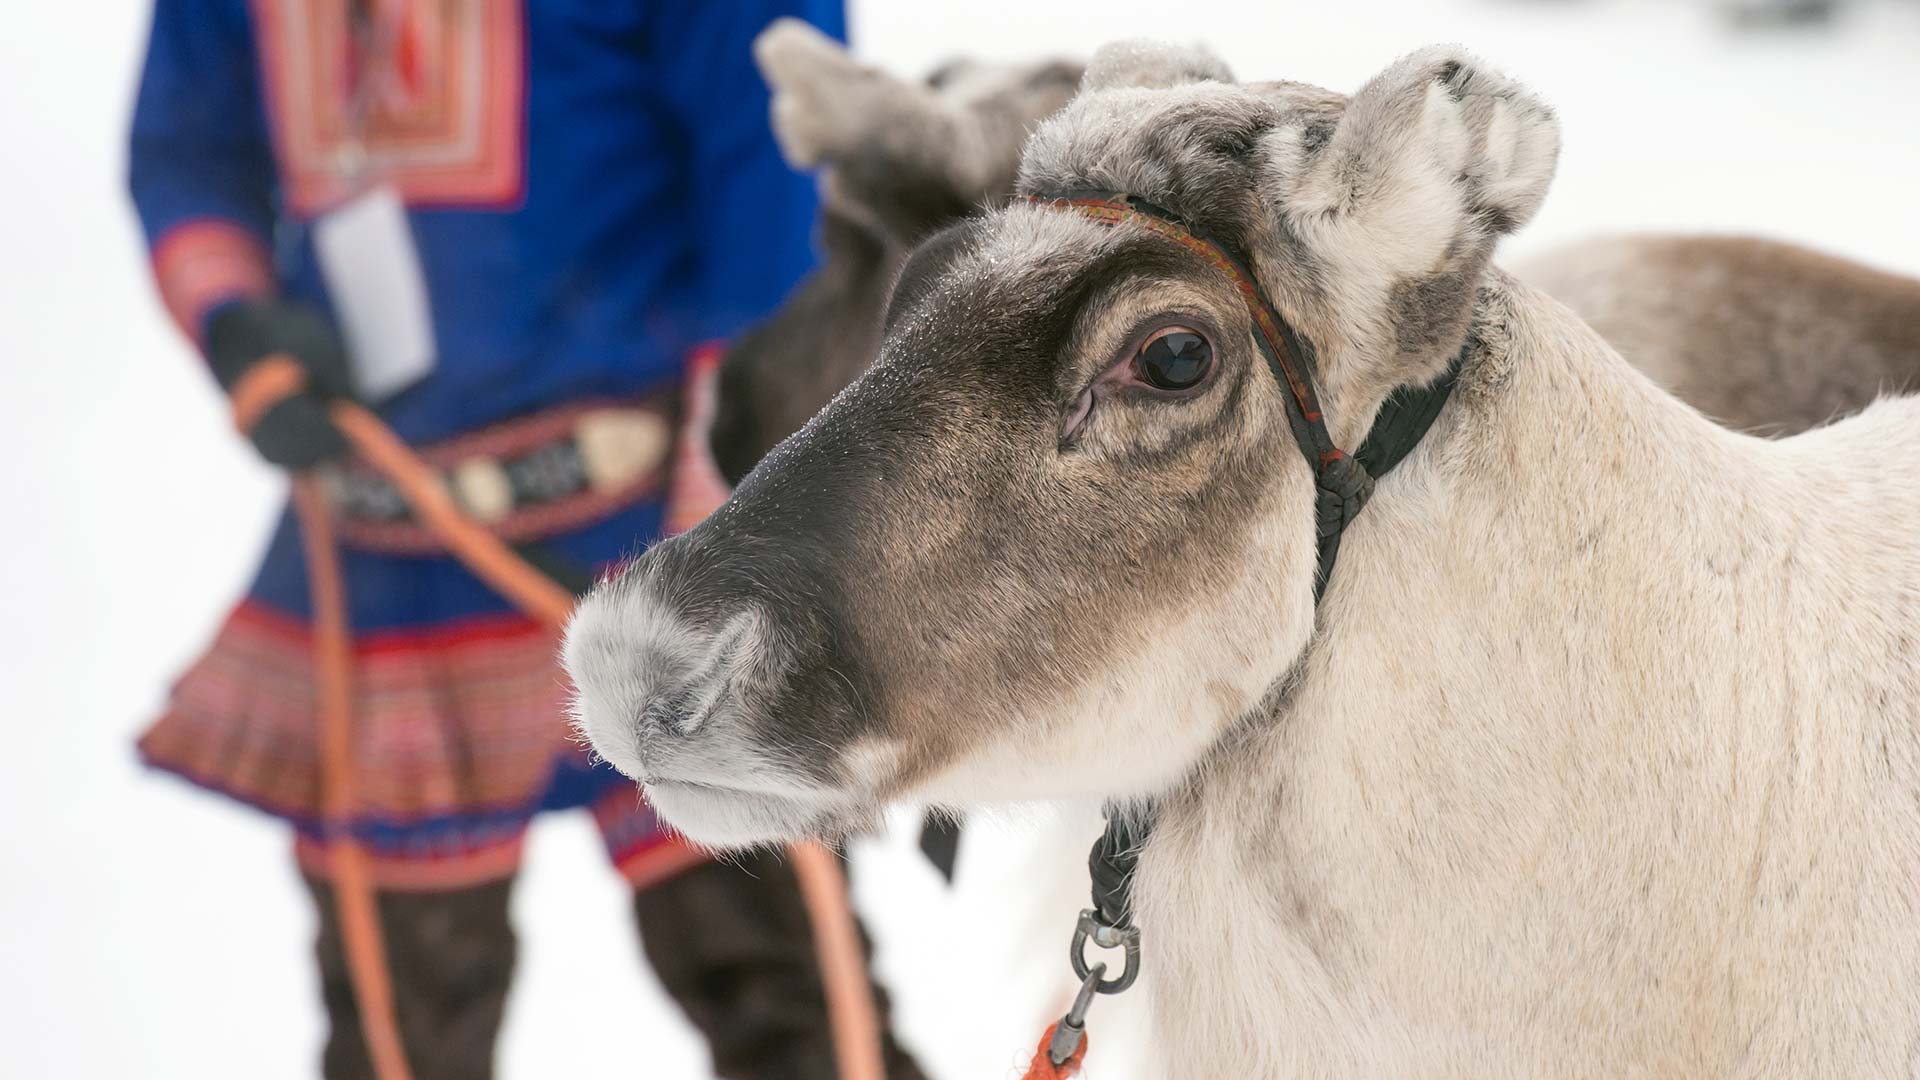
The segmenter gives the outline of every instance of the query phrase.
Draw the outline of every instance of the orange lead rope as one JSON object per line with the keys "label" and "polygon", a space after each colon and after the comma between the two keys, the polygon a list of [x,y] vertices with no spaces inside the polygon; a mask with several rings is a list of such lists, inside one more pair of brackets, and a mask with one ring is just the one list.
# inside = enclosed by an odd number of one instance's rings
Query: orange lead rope
{"label": "orange lead rope", "polygon": [[[791,844],[788,854],[814,931],[815,953],[828,1006],[831,1038],[841,1080],[885,1080],[881,1026],[870,990],[857,926],[852,917],[846,882],[833,855],[818,844]],[[705,445],[717,407],[718,370],[725,351],[716,343],[694,349],[686,364],[685,416],[676,442],[665,532],[670,536],[690,529],[725,501],[729,490]]]}
{"label": "orange lead rope", "polygon": [[1088,1037],[1082,1033],[1070,1057],[1059,1065],[1054,1064],[1049,1051],[1058,1027],[1057,1023],[1048,1027],[1022,1080],[1067,1080],[1078,1075],[1088,1048]]}
{"label": "orange lead rope", "polygon": [[[575,596],[528,563],[499,538],[467,517],[454,502],[435,473],[370,411],[351,402],[335,402],[330,417],[365,460],[376,468],[404,496],[418,518],[436,533],[450,552],[486,583],[541,621],[563,630],[575,604]],[[811,921],[840,1077],[844,1080],[885,1080],[878,1020],[844,877],[834,856],[818,844],[800,843],[789,846],[789,855]]]}
{"label": "orange lead rope", "polygon": [[467,516],[454,501],[435,471],[421,460],[374,413],[355,403],[340,401],[330,407],[331,418],[360,456],[400,492],[414,513],[471,572],[531,617],[557,629],[564,629],[576,602],[573,594],[527,563],[503,541]]}
{"label": "orange lead rope", "polygon": [[[366,854],[350,830],[356,796],[353,780],[351,650],[344,587],[326,498],[317,477],[302,475],[294,480],[294,502],[306,552],[314,612],[313,642],[322,726],[324,813],[328,827],[334,891],[358,1010],[378,1080],[412,1080],[395,1016],[391,981],[377,913],[377,893]],[[459,509],[437,475],[369,409],[341,400],[331,405],[331,418],[360,455],[403,495],[415,514],[470,571],[532,617],[556,629],[564,629],[576,598]],[[844,878],[834,855],[816,843],[792,844],[790,856],[811,924],[841,1080],[885,1080],[879,1019]],[[233,388],[235,425],[245,434],[273,405],[306,388],[304,373],[291,357],[269,357]]]}
{"label": "orange lead rope", "polygon": [[821,972],[835,1054],[841,1080],[886,1080],[886,1071],[881,1048],[881,1031],[846,882],[835,855],[817,843],[790,844],[788,852],[812,924],[816,956]]}
{"label": "orange lead rope", "polygon": [[343,580],[325,495],[317,478],[304,474],[294,479],[293,500],[301,531],[310,582],[313,616],[312,640],[322,738],[322,799],[335,907],[340,922],[349,975],[373,1067],[379,1080],[410,1080],[410,1071],[397,1025],[391,981],[377,910],[377,896],[367,856],[351,829],[356,798],[353,749],[352,659]]}

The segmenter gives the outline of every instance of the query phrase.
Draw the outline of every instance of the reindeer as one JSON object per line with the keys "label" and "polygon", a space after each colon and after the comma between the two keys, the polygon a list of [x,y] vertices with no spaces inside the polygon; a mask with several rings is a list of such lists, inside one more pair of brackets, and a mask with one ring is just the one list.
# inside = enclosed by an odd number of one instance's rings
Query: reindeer
{"label": "reindeer", "polygon": [[1770,435],[1798,433],[1859,409],[1881,394],[1920,389],[1920,282],[1790,244],[1749,237],[1633,235],[1591,240],[1524,261],[1515,268],[1520,276],[1568,305],[1635,365],[1682,399],[1735,429]]}
{"label": "reindeer", "polygon": [[[1009,198],[1028,128],[1061,105],[1064,85],[1078,78],[1080,66],[1057,60],[1016,69],[956,60],[919,87],[856,62],[837,44],[798,22],[770,28],[759,49],[790,159],[822,171],[829,200],[822,219],[827,262],[770,325],[727,354],[728,394],[720,401],[720,457],[734,481],[863,370],[875,351],[890,283],[913,242]],[[1643,371],[1715,419],[1738,429],[1773,435],[1795,433],[1864,407],[1879,393],[1920,383],[1920,283],[1787,244],[1747,237],[1639,235],[1586,240],[1520,261],[1517,274],[1570,306]],[[1064,978],[1052,940],[1086,901],[1086,884],[1075,868],[1098,823],[1078,806],[1040,827],[1032,874],[1046,886],[1027,896],[1017,938],[1037,973]],[[1101,1034],[1088,1068],[1135,1059],[1144,1020],[1137,991],[1100,1008]],[[996,134],[970,143],[971,159],[954,153],[956,127]],[[952,835],[935,829],[922,844],[951,845]]]}
{"label": "reindeer", "polygon": [[[1890,398],[1818,431],[1770,443],[1724,429],[1657,388],[1563,306],[1490,265],[1493,242],[1531,218],[1551,180],[1559,132],[1545,104],[1458,50],[1430,49],[1399,60],[1349,98],[1294,82],[1240,85],[1208,54],[1130,44],[1101,50],[1077,98],[1029,140],[1015,203],[925,242],[900,274],[875,365],[751,473],[722,510],[597,588],[577,614],[564,647],[583,733],[687,835],[722,848],[858,830],[894,798],[953,803],[1091,795],[1154,814],[1134,893],[1154,981],[1157,1076],[1883,1074],[1909,1071],[1920,1036],[1920,755],[1912,725],[1920,693],[1920,401]],[[1430,429],[1352,522],[1327,577],[1316,538],[1316,472],[1297,449],[1300,396],[1262,363],[1260,312],[1218,261],[1134,216],[1098,221],[1054,197],[1087,190],[1131,193],[1246,254],[1258,290],[1311,351],[1321,417],[1335,446],[1355,447],[1390,396],[1453,382]]]}
{"label": "reindeer", "polygon": [[[790,160],[823,173],[825,264],[770,321],[727,353],[715,444],[728,478],[736,483],[767,450],[797,429],[871,362],[892,279],[914,242],[1011,197],[1026,135],[1039,120],[1062,106],[1081,66],[1057,59],[1013,67],[952,61],[920,85],[860,64],[805,23],[781,22],[768,30],[756,51],[775,94],[777,124]],[[1590,240],[1525,260],[1515,269],[1578,311],[1629,359],[1708,415],[1742,429],[1788,434],[1862,407],[1884,388],[1920,372],[1920,284],[1785,245],[1755,239],[1646,236]],[[1019,985],[1050,984],[1057,1001],[1072,993],[1055,939],[1088,899],[1081,854],[1100,827],[1093,806],[1062,807],[1038,823],[1030,842],[1028,880],[1036,882],[1005,940],[1007,975]],[[1144,993],[1137,991],[1102,1005],[1090,1071],[1137,1060],[1145,1028]],[[951,875],[957,834],[931,817],[921,845]]]}

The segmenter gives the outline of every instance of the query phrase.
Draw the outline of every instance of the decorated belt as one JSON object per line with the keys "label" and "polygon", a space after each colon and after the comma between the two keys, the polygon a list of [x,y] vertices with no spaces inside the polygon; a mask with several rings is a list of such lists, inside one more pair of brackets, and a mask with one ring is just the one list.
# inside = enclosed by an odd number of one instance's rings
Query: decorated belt
{"label": "decorated belt", "polygon": [[[548,410],[420,449],[420,457],[437,471],[450,495],[463,510],[510,543],[532,541],[587,526],[650,496],[665,496],[676,418],[676,390],[638,402],[586,402]],[[325,471],[326,486],[339,521],[340,539],[351,546],[393,554],[430,555],[445,551],[439,540],[415,521],[406,501],[392,485],[363,463],[351,460]]]}

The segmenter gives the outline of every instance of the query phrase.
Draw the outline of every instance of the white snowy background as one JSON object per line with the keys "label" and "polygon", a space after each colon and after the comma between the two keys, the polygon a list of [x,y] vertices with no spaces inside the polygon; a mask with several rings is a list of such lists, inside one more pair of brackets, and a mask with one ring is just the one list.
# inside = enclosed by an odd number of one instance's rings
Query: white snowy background
{"label": "white snowy background", "polygon": [[[314,1075],[320,1024],[309,958],[312,923],[277,824],[136,768],[131,742],[246,580],[283,486],[228,430],[220,402],[157,306],[122,183],[124,130],[146,18],[146,0],[14,1],[0,44],[0,1077],[298,1077]],[[1345,3],[1103,0],[1093,5],[1031,0],[989,12],[976,3],[855,3],[852,22],[857,51],[895,70],[919,74],[947,56],[1085,55],[1102,40],[1145,33],[1208,41],[1245,77],[1291,77],[1349,90],[1401,52],[1435,41],[1457,40],[1543,92],[1562,114],[1566,150],[1544,212],[1511,249],[1528,250],[1598,232],[1630,229],[1742,231],[1793,239],[1913,274],[1920,264],[1920,4],[1864,0],[1827,28],[1734,31],[1706,4],[1584,0],[1349,0]],[[1037,1031],[1063,954],[1070,898],[1050,901],[1043,926],[1028,893],[1034,855],[1029,816],[973,833],[957,891],[945,893],[913,854],[907,830],[859,846],[860,900],[877,932],[905,1036],[942,1080],[1014,1076]],[[622,890],[605,870],[589,824],[577,815],[538,826],[515,905],[525,949],[500,1055],[504,1077],[705,1077],[704,1053],[643,970]],[[1109,1053],[1096,1078],[1134,1074]]]}

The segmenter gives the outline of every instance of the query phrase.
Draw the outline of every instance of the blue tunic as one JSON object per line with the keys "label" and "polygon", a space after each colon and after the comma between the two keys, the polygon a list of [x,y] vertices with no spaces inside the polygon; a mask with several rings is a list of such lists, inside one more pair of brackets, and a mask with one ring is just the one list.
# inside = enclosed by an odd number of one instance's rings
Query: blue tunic
{"label": "blue tunic", "polygon": [[[486,116],[487,100],[443,104],[467,122],[507,127],[520,152],[507,177],[462,188],[457,180],[406,192],[432,307],[440,364],[430,381],[383,411],[409,441],[435,440],[557,401],[634,392],[674,372],[689,344],[731,334],[770,310],[811,264],[810,225],[817,203],[812,182],[784,166],[769,132],[769,95],[749,55],[752,37],[777,15],[802,15],[834,34],[844,33],[839,4],[825,0],[732,0],[723,4],[606,0],[535,0],[515,9],[523,23],[520,86],[507,116]],[[272,252],[272,273],[286,294],[326,305],[308,225],[322,204],[285,199],[276,166],[275,122],[297,107],[262,87],[280,77],[265,69],[246,0],[159,0],[132,128],[130,184],[149,243],[157,249],[177,226],[209,218],[236,223]],[[311,154],[281,145],[280,163],[308,169]]]}
{"label": "blue tunic", "polygon": [[[430,300],[438,363],[427,380],[380,407],[386,421],[410,442],[426,443],[565,401],[637,395],[674,378],[691,345],[731,334],[772,309],[811,264],[815,186],[783,164],[769,130],[769,94],[751,59],[751,41],[774,17],[798,14],[833,34],[844,35],[843,12],[834,0],[733,0],[725,4],[599,0],[479,1],[488,43],[442,47],[442,69],[458,70],[462,51],[506,59],[486,72],[491,85],[514,88],[501,102],[480,91],[441,91],[446,128],[500,130],[508,167],[413,182],[406,165],[396,167]],[[284,294],[328,307],[309,227],[333,200],[290,193],[282,175],[312,173],[320,155],[295,144],[286,129],[313,126],[292,57],[301,50],[325,60],[323,11],[346,5],[204,0],[158,0],[132,128],[129,183],[150,247],[161,253],[174,233],[212,222],[236,226],[269,254],[271,280]],[[280,577],[300,577],[296,545],[282,530],[261,583],[279,607],[304,614],[304,590],[279,589]],[[581,538],[580,556],[609,558],[657,525],[657,508],[601,539]],[[189,296],[173,306],[191,334],[228,294]],[[359,597],[355,623],[387,626],[431,613],[390,610]],[[445,598],[453,608],[483,608],[497,601],[477,595]]]}
{"label": "blue tunic", "polygon": [[[777,16],[800,16],[834,36],[845,36],[838,0],[466,0],[462,3],[158,0],[131,130],[130,185],[164,299],[185,332],[196,339],[221,303],[273,291],[331,310],[313,244],[314,221],[355,193],[355,176],[371,176],[400,192],[424,276],[437,355],[433,373],[378,409],[406,440],[422,445],[570,401],[636,397],[672,384],[694,344],[731,335],[772,309],[812,263],[813,182],[785,166],[769,131],[769,96],[750,55],[752,38]],[[511,615],[509,605],[452,560],[343,551],[354,630],[404,633]],[[602,565],[647,544],[661,529],[661,504],[646,500],[546,544],[585,565]],[[246,603],[300,623],[310,616],[298,531],[283,519]],[[588,785],[562,801],[583,802],[605,785]],[[372,168],[349,174],[345,160],[365,160]]]}

